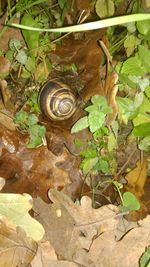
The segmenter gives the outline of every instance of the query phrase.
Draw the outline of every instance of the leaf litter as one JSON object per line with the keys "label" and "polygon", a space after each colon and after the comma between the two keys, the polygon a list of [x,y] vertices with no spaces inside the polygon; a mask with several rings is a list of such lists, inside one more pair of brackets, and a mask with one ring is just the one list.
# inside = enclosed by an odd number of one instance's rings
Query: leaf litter
{"label": "leaf litter", "polygon": [[[0,188],[5,194],[1,193],[0,213],[6,215],[0,217],[0,267],[25,267],[29,265],[33,267],[73,267],[77,266],[102,267],[138,267],[140,258],[150,243],[149,226],[150,217],[148,214],[150,209],[149,196],[149,180],[147,176],[148,167],[147,165],[148,159],[139,160],[140,156],[137,148],[132,152],[132,146],[125,145],[121,151],[117,147],[117,159],[120,170],[116,177],[124,176],[128,183],[125,188],[134,193],[140,202],[142,208],[138,211],[121,213],[115,205],[103,205],[109,202],[118,204],[118,200],[112,201],[111,197],[104,195],[109,201],[101,203],[102,207],[93,210],[91,198],[85,195],[81,198],[82,175],[79,169],[79,160],[78,156],[83,149],[84,143],[77,150],[73,143],[75,139],[67,131],[78,118],[83,114],[80,110],[76,117],[66,123],[57,124],[40,118],[40,122],[46,125],[47,133],[46,132],[47,147],[38,147],[34,150],[28,150],[26,144],[29,136],[18,133],[12,118],[14,110],[18,109],[18,103],[12,104],[10,92],[5,79],[10,70],[10,62],[1,55],[0,68],[3,75],[0,80],[1,92],[3,100],[0,105],[6,114],[0,113],[0,121],[2,125],[0,131],[0,149],[1,153],[0,164]],[[81,92],[81,98],[85,101],[90,100],[91,96],[98,93],[107,96],[109,103],[114,111],[107,117],[109,126],[118,114],[118,106],[116,99],[118,77],[110,75],[106,89],[103,85],[105,67],[102,66],[103,56],[101,49],[97,45],[97,40],[102,39],[104,43],[109,44],[105,34],[106,30],[101,31],[89,32],[80,35],[76,34],[63,40],[62,45],[54,46],[49,56],[56,68],[61,64],[68,65],[75,62],[80,74],[84,88]],[[43,60],[37,67],[33,74],[35,81],[48,77],[51,67]],[[32,62],[31,66],[27,64],[29,72],[35,68],[34,60],[28,59],[22,44],[15,58],[21,64]],[[4,50],[8,48],[8,40],[10,36],[18,38],[25,45],[21,33],[10,28],[6,33],[0,45]],[[77,1],[77,13],[84,10],[88,19],[91,10],[90,1]],[[87,190],[82,192],[92,197],[90,186],[85,182],[85,186]],[[35,47],[34,40],[32,45],[27,35],[25,39],[31,49]],[[26,75],[22,65],[17,74],[19,79],[21,74]],[[40,222],[41,230],[40,238],[35,235]],[[123,110],[122,120],[128,121],[127,112]],[[90,139],[86,130],[80,140]],[[122,69],[128,73],[129,69],[127,60]],[[102,4],[106,1],[96,1],[98,10]],[[24,220],[25,228],[22,223],[18,223],[18,217]],[[113,9],[114,4],[109,0],[109,8]],[[141,27],[138,22],[139,33],[144,34]],[[126,4],[123,0],[121,10],[125,9]],[[15,86],[15,94],[22,91]],[[123,174],[127,167],[130,170],[127,175]],[[39,33],[36,42],[37,48],[39,44]],[[34,58],[38,52],[35,48],[33,55]],[[33,216],[38,222],[33,225]],[[135,60],[132,68],[135,74]],[[27,193],[31,195],[21,195],[16,193]],[[43,239],[39,240],[43,235],[43,228],[45,232]],[[26,228],[31,228],[31,235]],[[131,47],[130,54],[135,48]],[[114,196],[113,192],[110,188],[110,193]],[[75,204],[71,199],[77,200]],[[131,223],[127,220],[137,221]],[[60,0],[59,6],[63,6]],[[77,23],[73,19],[72,24]],[[146,216],[145,220],[139,220]],[[68,21],[72,19],[69,15]],[[49,191],[49,188],[56,188]],[[146,115],[147,107],[144,111]],[[67,193],[71,198],[63,193]],[[8,108],[9,112],[4,109]]]}

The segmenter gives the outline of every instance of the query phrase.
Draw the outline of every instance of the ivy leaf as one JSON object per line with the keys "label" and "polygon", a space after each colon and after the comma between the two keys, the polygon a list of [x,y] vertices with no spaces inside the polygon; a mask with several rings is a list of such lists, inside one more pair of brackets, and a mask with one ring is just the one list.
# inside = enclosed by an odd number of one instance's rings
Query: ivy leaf
{"label": "ivy leaf", "polygon": [[97,111],[93,111],[92,113],[91,111],[88,117],[89,124],[90,130],[92,133],[96,131],[97,130],[102,127],[105,120],[105,114],[103,112]]}
{"label": "ivy leaf", "polygon": [[108,1],[102,0],[97,0],[95,8],[96,8],[96,12],[99,17],[102,18],[109,17],[113,15],[114,13],[114,4],[112,0],[106,0]]}
{"label": "ivy leaf", "polygon": [[130,211],[139,210],[140,208],[140,204],[136,197],[135,196],[135,195],[130,192],[125,192],[123,195],[123,210]]}
{"label": "ivy leaf", "polygon": [[86,116],[80,119],[75,123],[71,129],[71,133],[74,134],[72,133],[76,133],[88,127],[89,127],[88,117]]}

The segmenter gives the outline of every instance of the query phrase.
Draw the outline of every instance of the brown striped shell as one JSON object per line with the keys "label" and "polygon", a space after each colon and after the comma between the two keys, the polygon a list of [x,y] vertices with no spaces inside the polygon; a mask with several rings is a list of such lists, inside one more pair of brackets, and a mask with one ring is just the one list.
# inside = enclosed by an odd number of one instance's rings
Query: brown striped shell
{"label": "brown striped shell", "polygon": [[60,81],[55,80],[57,81],[49,81],[41,88],[39,96],[39,103],[41,111],[49,118],[53,120],[64,120],[69,118],[73,115],[76,110],[77,104],[77,100],[75,95],[72,91],[67,85]]}

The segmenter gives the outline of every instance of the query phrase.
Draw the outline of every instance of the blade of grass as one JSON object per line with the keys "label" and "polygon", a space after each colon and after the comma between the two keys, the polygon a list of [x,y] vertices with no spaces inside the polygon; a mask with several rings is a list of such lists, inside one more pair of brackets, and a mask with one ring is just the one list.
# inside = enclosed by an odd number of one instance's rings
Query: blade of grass
{"label": "blade of grass", "polygon": [[84,23],[80,25],[76,25],[58,28],[52,28],[48,29],[40,28],[36,28],[19,24],[17,24],[13,23],[8,26],[15,27],[21,29],[34,31],[47,32],[77,32],[89,30],[94,30],[107,27],[123,24],[136,21],[146,20],[150,19],[150,14],[131,14],[133,15],[128,15],[110,18],[102,20],[100,20],[92,22]]}

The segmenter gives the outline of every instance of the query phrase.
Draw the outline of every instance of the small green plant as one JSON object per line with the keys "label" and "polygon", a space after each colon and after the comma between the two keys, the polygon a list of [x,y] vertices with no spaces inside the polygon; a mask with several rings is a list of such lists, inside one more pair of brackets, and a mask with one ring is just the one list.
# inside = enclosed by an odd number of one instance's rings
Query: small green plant
{"label": "small green plant", "polygon": [[[107,116],[112,110],[110,106],[109,107],[106,98],[102,96],[96,95],[91,98],[91,105],[85,108],[85,111],[89,112],[88,113],[88,115],[78,120],[74,125],[71,130],[71,133],[75,133],[84,129],[88,127],[93,136],[93,139],[87,144],[87,148],[79,154],[84,158],[81,164],[81,168],[82,168],[84,174],[86,174],[91,171],[95,172],[96,171],[101,171],[104,173],[109,173],[111,164],[112,164],[113,158],[112,156],[113,144],[115,148],[116,141],[115,140],[114,134],[109,131],[106,125],[106,120]],[[110,148],[110,142],[113,143]]]}
{"label": "small green plant", "polygon": [[[135,211],[140,209],[140,204],[138,200],[135,196],[135,195],[128,191],[123,193],[122,195],[121,190],[123,188],[123,184],[115,180],[107,180],[103,182],[98,182],[98,183],[93,189],[94,192],[92,193],[96,192],[97,189],[101,188],[106,184],[112,184],[113,186],[116,190],[117,191],[120,198],[121,204],[119,205],[119,209],[121,213],[132,211]],[[94,199],[94,196],[93,197]]]}
{"label": "small green plant", "polygon": [[43,139],[45,135],[46,131],[45,127],[41,125],[38,124],[38,119],[36,115],[34,114],[29,114],[25,111],[24,110],[20,110],[20,111],[16,113],[14,120],[14,121],[18,126],[19,130],[22,132],[28,133],[30,139],[28,144],[27,145],[28,148],[33,148],[41,145],[42,143],[43,145]]}

